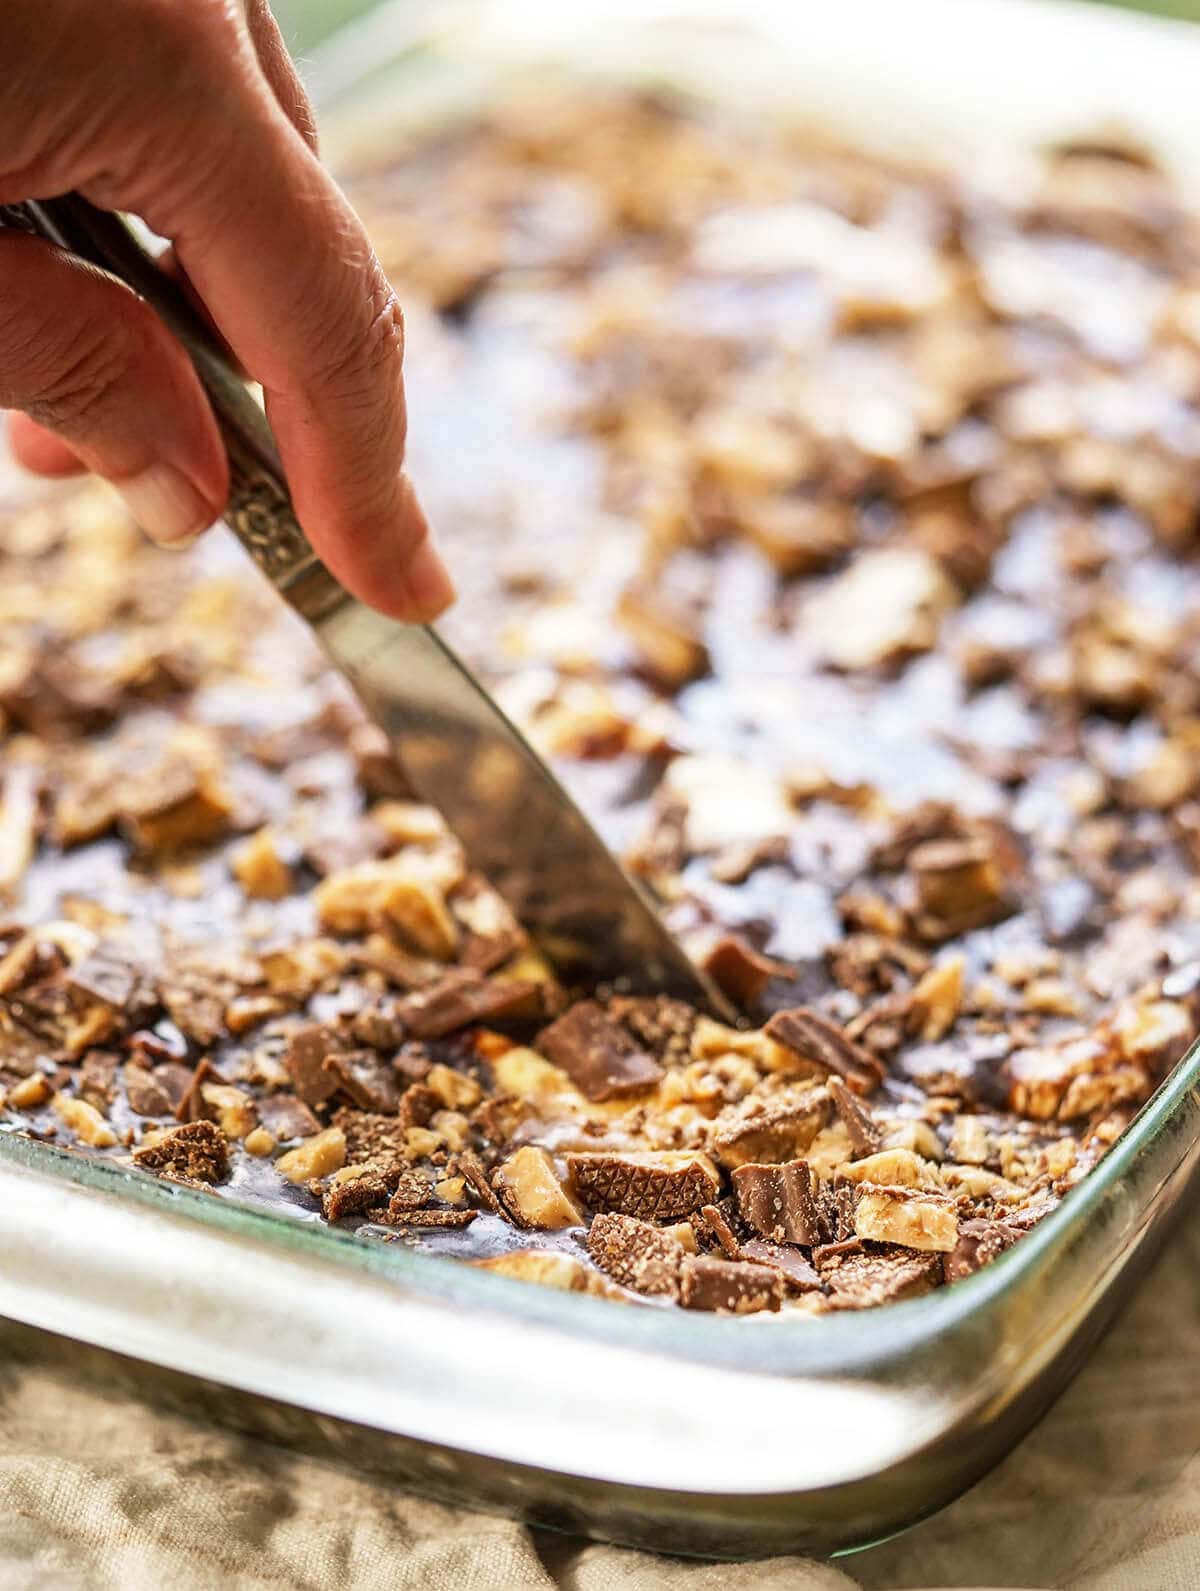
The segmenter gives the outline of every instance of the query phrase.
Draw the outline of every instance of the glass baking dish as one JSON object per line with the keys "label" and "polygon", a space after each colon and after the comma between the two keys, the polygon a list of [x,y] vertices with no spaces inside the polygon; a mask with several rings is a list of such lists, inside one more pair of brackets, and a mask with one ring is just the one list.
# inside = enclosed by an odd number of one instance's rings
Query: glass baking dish
{"label": "glass baking dish", "polygon": [[[58,1361],[67,1377],[97,1376],[194,1412],[360,1465],[443,1499],[659,1550],[724,1555],[835,1551],[872,1542],[923,1517],[966,1487],[1007,1451],[1059,1392],[1149,1263],[1200,1161],[1200,1045],[1193,1046],[1098,1168],[1020,1243],[971,1278],[908,1303],[808,1320],[739,1320],[633,1308],[518,1283],[427,1254],[302,1224],[0,1132],[0,1336],[8,1353]],[[1007,9],[1003,32],[996,7],[842,5],[834,18],[760,5],[751,22],[717,3],[630,5],[383,7],[336,37],[311,66],[333,156],[347,163],[388,137],[394,123],[432,120],[484,99],[515,73],[565,68],[753,98],[758,113],[805,111],[830,129],[922,148],[945,137],[980,154],[1088,125],[1102,104],[1147,137],[1188,176],[1185,113],[1200,53],[1191,36],[1056,7]],[[1063,87],[1060,52],[1094,42],[1093,26],[1120,37],[1123,72],[1109,76],[1102,50]],[[1056,99],[1038,96],[1035,80],[1052,68]],[[1020,79],[1004,66],[1037,61]]]}

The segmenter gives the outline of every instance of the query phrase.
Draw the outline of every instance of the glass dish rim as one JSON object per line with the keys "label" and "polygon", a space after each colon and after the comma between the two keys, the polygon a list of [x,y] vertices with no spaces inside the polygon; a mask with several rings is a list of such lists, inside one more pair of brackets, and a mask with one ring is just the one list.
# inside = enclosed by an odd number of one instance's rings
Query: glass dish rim
{"label": "glass dish rim", "polygon": [[[177,1186],[119,1163],[32,1139],[11,1128],[0,1129],[0,1159],[100,1195],[134,1198],[166,1214],[179,1215],[213,1230],[291,1250],[319,1263],[358,1268],[469,1308],[516,1310],[560,1329],[711,1363],[738,1361],[751,1343],[767,1373],[815,1373],[838,1370],[901,1351],[906,1343],[941,1337],[969,1317],[999,1307],[1047,1261],[1070,1246],[1117,1187],[1148,1199],[1153,1191],[1140,1185],[1139,1169],[1200,1087],[1200,1036],[1145,1103],[1114,1147],[1053,1210],[1016,1244],[970,1276],[916,1298],[863,1310],[789,1319],[787,1315],[753,1320],[613,1301],[495,1275],[465,1260],[282,1215],[254,1202]],[[1180,1162],[1194,1145],[1186,1141],[1178,1149]]]}

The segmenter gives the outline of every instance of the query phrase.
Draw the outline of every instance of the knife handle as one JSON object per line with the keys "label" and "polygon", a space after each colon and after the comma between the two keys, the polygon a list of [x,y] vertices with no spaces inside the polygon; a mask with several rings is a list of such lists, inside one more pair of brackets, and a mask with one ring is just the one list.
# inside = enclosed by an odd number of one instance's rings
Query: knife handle
{"label": "knife handle", "polygon": [[223,517],[246,551],[276,588],[310,621],[322,617],[346,598],[346,594],[315,553],[297,519],[278,451],[262,408],[203,319],[119,214],[99,209],[77,193],[0,206],[0,225],[46,238],[122,280],[159,313],[185,349],[212,404],[230,460],[230,493]]}

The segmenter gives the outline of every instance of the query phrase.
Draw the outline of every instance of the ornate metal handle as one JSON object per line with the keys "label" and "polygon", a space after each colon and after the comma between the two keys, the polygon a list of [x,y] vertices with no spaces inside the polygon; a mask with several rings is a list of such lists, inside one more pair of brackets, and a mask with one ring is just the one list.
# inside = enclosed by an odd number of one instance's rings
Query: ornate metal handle
{"label": "ornate metal handle", "polygon": [[0,225],[43,236],[122,279],[163,317],[187,351],[217,415],[230,460],[230,494],[224,517],[246,550],[279,591],[310,620],[318,618],[345,599],[345,593],[314,552],[297,519],[274,440],[261,407],[176,284],[165,275],[122,218],[74,194],[0,207]]}

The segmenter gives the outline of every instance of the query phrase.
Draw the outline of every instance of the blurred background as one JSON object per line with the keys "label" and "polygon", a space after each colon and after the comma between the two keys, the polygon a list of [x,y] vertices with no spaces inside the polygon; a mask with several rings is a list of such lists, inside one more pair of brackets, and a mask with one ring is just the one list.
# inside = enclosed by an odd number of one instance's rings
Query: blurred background
{"label": "blurred background", "polygon": [[[273,8],[294,53],[302,53],[315,47],[344,24],[379,5],[381,0],[272,0]],[[1076,7],[1105,4],[1124,9],[1146,12],[1200,22],[1200,0],[1054,0],[1054,3]],[[391,5],[403,4],[405,0],[391,0]]]}

